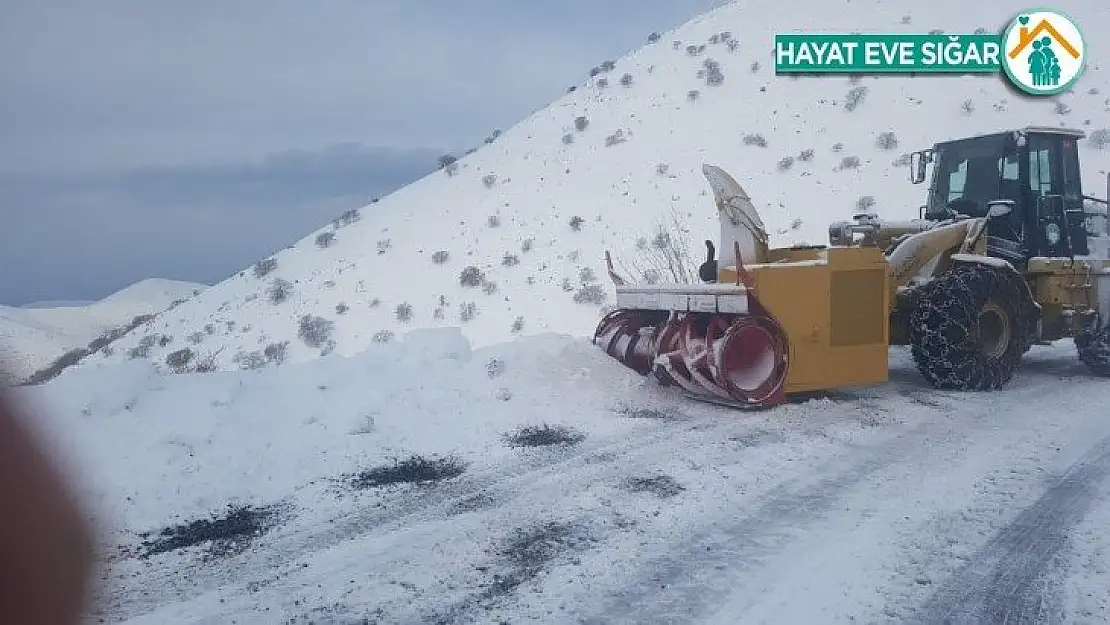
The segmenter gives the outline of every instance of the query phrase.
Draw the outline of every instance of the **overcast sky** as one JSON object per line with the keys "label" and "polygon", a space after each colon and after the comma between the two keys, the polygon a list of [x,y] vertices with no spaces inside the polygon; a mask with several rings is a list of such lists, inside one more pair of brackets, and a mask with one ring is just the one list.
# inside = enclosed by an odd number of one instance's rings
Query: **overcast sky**
{"label": "overcast sky", "polygon": [[364,204],[433,170],[438,154],[474,147],[495,128],[505,129],[579,84],[592,66],[643,45],[649,32],[667,30],[719,4],[721,0],[392,0],[234,0],[122,1],[2,0],[0,14],[0,304],[99,298],[142,278],[154,276],[213,283],[304,235],[345,209]]}

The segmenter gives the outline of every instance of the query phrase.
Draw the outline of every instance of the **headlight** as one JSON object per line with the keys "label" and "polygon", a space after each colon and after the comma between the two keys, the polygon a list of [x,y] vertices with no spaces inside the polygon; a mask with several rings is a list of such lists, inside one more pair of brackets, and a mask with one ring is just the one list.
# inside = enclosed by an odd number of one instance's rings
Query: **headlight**
{"label": "headlight", "polygon": [[1046,226],[1045,231],[1047,240],[1050,245],[1054,245],[1059,242],[1061,235],[1060,227],[1056,224],[1052,223]]}

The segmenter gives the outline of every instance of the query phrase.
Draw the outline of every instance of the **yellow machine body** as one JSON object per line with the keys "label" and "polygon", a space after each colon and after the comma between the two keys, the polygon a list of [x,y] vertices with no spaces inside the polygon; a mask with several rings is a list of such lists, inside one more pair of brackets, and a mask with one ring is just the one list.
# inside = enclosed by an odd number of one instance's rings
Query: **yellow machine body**
{"label": "yellow machine body", "polygon": [[[780,322],[788,337],[790,356],[785,391],[787,395],[835,388],[875,384],[888,381],[890,288],[887,261],[879,249],[871,247],[845,247],[821,249],[773,249],[768,252],[768,262],[744,266],[755,280],[755,295],[763,306]],[[726,284],[737,282],[735,265],[719,268],[719,283]]]}

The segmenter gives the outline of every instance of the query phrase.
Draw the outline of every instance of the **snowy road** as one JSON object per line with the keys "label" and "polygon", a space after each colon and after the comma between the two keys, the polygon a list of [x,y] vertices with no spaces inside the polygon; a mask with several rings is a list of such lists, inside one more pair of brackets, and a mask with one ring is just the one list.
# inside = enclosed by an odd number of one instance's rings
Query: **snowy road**
{"label": "snowy road", "polygon": [[[565,445],[522,449],[487,465],[432,485],[338,493],[323,481],[306,485],[285,501],[282,521],[243,552],[204,561],[196,551],[115,562],[101,619],[134,623],[455,623],[576,623],[1105,622],[1110,577],[1103,555],[1109,553],[1110,471],[1110,386],[1085,374],[1068,343],[1034,350],[1010,389],[992,394],[937,393],[926,388],[900,351],[893,352],[892,384],[750,415],[681,400],[664,391],[614,392],[591,419],[626,421],[626,429]],[[641,403],[615,412],[613,400]]]}

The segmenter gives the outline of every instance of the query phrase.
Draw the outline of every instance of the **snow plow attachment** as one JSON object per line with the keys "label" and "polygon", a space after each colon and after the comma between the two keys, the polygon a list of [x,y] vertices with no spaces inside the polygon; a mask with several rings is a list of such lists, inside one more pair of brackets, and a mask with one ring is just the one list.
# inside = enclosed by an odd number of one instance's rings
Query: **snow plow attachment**
{"label": "snow plow attachment", "polygon": [[[768,249],[764,226],[747,195],[735,180],[718,168],[707,164],[703,169],[715,196],[720,218],[722,247],[730,250],[734,262],[726,265],[710,257],[702,267],[703,284],[632,285],[614,271],[610,255],[605,258],[617,292],[617,309],[601,318],[592,341],[610,356],[641,375],[653,375],[662,385],[680,387],[690,398],[741,408],[761,408],[781,404],[790,394],[888,381],[889,295],[888,271],[883,253],[876,248],[858,247],[832,248],[818,247]],[[706,242],[712,256],[713,244]]]}
{"label": "snow plow attachment", "polygon": [[[593,341],[611,356],[642,375],[653,374],[663,385],[675,385],[699,399],[743,407],[754,408],[781,403],[789,360],[787,336],[778,322],[745,293],[636,292],[633,287],[624,291],[622,300],[627,304],[632,300],[652,302],[613,311],[601,319]],[[659,301],[674,307],[669,311],[648,308]],[[714,310],[690,310],[691,299],[695,307],[701,305]],[[721,301],[726,312],[719,312],[717,302]]]}

